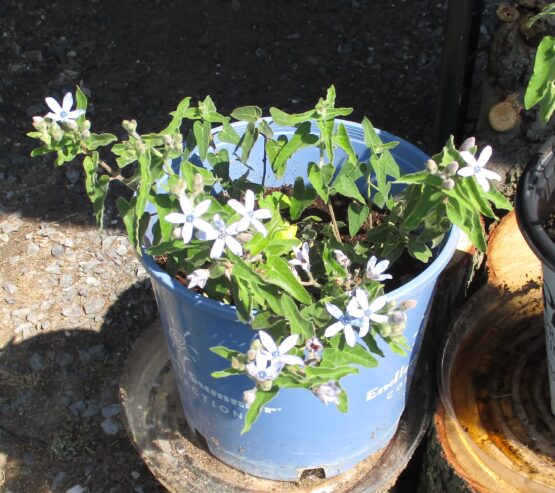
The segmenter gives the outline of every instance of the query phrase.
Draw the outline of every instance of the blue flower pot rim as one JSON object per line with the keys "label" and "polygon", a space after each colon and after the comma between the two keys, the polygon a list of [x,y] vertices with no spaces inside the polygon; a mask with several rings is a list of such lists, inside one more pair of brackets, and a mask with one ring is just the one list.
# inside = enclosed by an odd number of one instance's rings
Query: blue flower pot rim
{"label": "blue flower pot rim", "polygon": [[[142,255],[140,259],[144,267],[151,276],[168,289],[173,290],[190,304],[194,304],[198,308],[214,313],[218,313],[221,318],[237,321],[236,308],[232,305],[211,299],[187,288],[164,270],[142,248]],[[386,294],[388,300],[408,299],[413,291],[417,290],[420,285],[425,284],[436,279],[443,270],[450,260],[456,248],[460,235],[460,230],[453,225],[446,238],[437,249],[441,249],[439,254],[428,267],[417,276],[404,285]],[[379,129],[375,129],[378,134],[384,137],[389,141],[394,140],[399,141],[399,147],[408,146],[422,153],[422,151],[410,143],[389,133]],[[352,130],[363,135],[362,125],[354,122],[336,119],[336,125],[340,123],[348,123]],[[291,131],[291,127],[276,125],[274,130],[281,131]],[[246,122],[236,122],[233,126],[237,128],[246,127]],[[217,128],[212,132],[218,132]]]}

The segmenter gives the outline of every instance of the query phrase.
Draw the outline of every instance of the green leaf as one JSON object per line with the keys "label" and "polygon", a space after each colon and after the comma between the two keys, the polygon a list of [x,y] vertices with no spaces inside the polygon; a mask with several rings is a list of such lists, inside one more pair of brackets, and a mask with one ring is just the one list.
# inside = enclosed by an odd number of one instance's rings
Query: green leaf
{"label": "green leaf", "polygon": [[291,218],[293,221],[298,219],[306,208],[313,203],[316,198],[317,194],[314,188],[310,187],[305,187],[304,181],[301,177],[297,177],[295,181],[291,197],[290,212]]}
{"label": "green leaf", "polygon": [[327,203],[329,196],[329,184],[335,172],[335,168],[332,163],[327,163],[320,167],[317,163],[310,162],[308,168],[308,176],[311,183],[316,191],[323,201]]}
{"label": "green leaf", "polygon": [[234,144],[232,145],[237,145],[240,141],[241,137],[240,136],[232,125],[224,121],[222,130],[218,134],[218,139],[220,142]]}
{"label": "green leaf", "polygon": [[348,160],[354,163],[357,163],[358,158],[353,147],[345,126],[343,123],[340,123],[338,127],[337,134],[333,137],[336,143],[340,148],[344,150],[347,155]]}
{"label": "green leaf", "polygon": [[168,126],[159,133],[164,134],[172,135],[179,132],[182,122],[182,121],[185,116],[186,112],[190,105],[191,97],[187,97],[182,99],[178,105],[176,110],[170,113],[172,119]]}
{"label": "green leaf", "polygon": [[261,133],[268,139],[272,139],[274,135],[274,133],[268,122],[265,120],[261,120],[258,125],[258,128],[260,132]]}
{"label": "green leaf", "polygon": [[299,114],[289,114],[272,106],[270,109],[270,114],[274,122],[279,125],[286,126],[294,126],[301,123],[314,119],[318,116],[314,110],[312,110]]}
{"label": "green leaf", "polygon": [[32,150],[31,155],[31,157],[34,157],[46,154],[54,151],[49,147],[45,146],[41,146]]}
{"label": "green leaf", "polygon": [[487,246],[479,214],[475,211],[467,208],[455,199],[451,198],[445,205],[448,218],[458,227],[467,234],[470,240],[477,248],[483,252],[486,252]]}
{"label": "green leaf", "polygon": [[490,190],[484,194],[485,196],[496,208],[506,210],[512,210],[512,205],[510,201],[500,192],[494,187],[490,187]]}
{"label": "green leaf", "polygon": [[212,372],[211,375],[212,377],[217,379],[219,378],[223,378],[236,375],[243,375],[246,373],[243,371],[238,370],[231,368],[223,370],[217,371]]}
{"label": "green leaf", "polygon": [[367,200],[362,196],[356,183],[356,180],[363,176],[363,175],[358,166],[347,160],[342,166],[333,183],[333,188],[336,192],[348,197],[352,198],[364,204]]}
{"label": "green leaf", "polygon": [[243,428],[241,434],[248,432],[261,413],[263,407],[274,398],[277,394],[279,390],[278,386],[273,386],[271,390],[267,391],[257,390],[255,399],[249,408],[246,414],[245,419],[245,423]]}
{"label": "green leaf", "polygon": [[214,123],[221,123],[225,122],[229,120],[228,118],[222,115],[217,112],[216,107],[212,100],[210,96],[206,96],[205,100],[198,104],[200,114],[202,119],[203,119],[207,122]]}
{"label": "green leaf", "polygon": [[[145,210],[147,201],[150,191],[152,185],[152,181],[150,173],[151,161],[151,152],[148,147],[145,152],[139,156],[138,160],[139,166],[139,187],[136,194],[135,214],[137,219],[141,218]],[[136,239],[140,241],[140,238]]]}
{"label": "green leaf", "polygon": [[246,283],[263,284],[264,282],[260,275],[254,271],[251,265],[245,262],[239,257],[233,256],[233,260],[234,264],[232,271],[232,275],[246,282]]}
{"label": "green leaf", "polygon": [[368,351],[358,344],[353,347],[344,344],[343,349],[331,348],[324,349],[323,354],[323,361],[327,361],[335,366],[345,366],[353,364],[369,368],[373,368],[378,366],[378,363],[375,357],[371,355]]}
{"label": "green leaf", "polygon": [[296,304],[292,298],[285,293],[282,298],[282,303],[284,315],[290,325],[292,334],[300,334],[303,338],[308,339],[314,336],[314,330],[311,322],[307,319],[303,318]]}
{"label": "green leaf", "polygon": [[280,287],[291,295],[300,302],[306,305],[312,304],[312,298],[305,288],[298,280],[291,271],[287,262],[282,257],[268,257],[266,262],[267,263],[261,266],[265,280],[270,283]]}
{"label": "green leaf", "polygon": [[347,413],[348,411],[348,398],[347,393],[343,388],[342,391],[339,395],[339,403],[337,406],[338,410],[343,413]]}
{"label": "green leaf", "polygon": [[93,133],[86,141],[87,148],[90,150],[95,150],[100,147],[108,145],[113,142],[117,141],[117,137],[114,135],[109,133],[97,134]]}
{"label": "green leaf", "polygon": [[395,183],[408,184],[424,184],[441,188],[443,180],[440,176],[434,175],[427,171],[415,172],[417,173],[407,174],[402,176],[395,181]]}
{"label": "green leaf", "polygon": [[206,161],[207,154],[209,147],[211,136],[211,126],[209,122],[205,121],[201,123],[200,121],[195,121],[193,127],[193,131],[197,144],[199,152],[199,156],[202,161]]}
{"label": "green leaf", "polygon": [[438,190],[431,187],[425,186],[414,190],[418,193],[413,195],[414,200],[412,200],[408,203],[406,214],[402,223],[402,227],[406,230],[410,231],[417,228],[424,220],[424,218],[443,200],[443,194]]}
{"label": "green leaf", "polygon": [[83,161],[83,166],[85,173],[85,188],[88,196],[93,205],[96,220],[101,229],[103,226],[103,217],[105,205],[105,199],[107,194],[110,177],[106,175],[98,176],[98,162],[99,158],[97,152],[93,152],[92,156],[86,156]]}
{"label": "green leaf", "polygon": [[367,205],[353,202],[349,204],[347,212],[348,220],[349,236],[354,237],[368,218],[370,211],[369,207]]}
{"label": "green leaf", "polygon": [[469,208],[474,208],[484,215],[496,220],[496,216],[485,197],[484,198],[485,193],[474,177],[468,177],[466,178],[457,180],[455,188],[450,191],[445,191],[445,195],[454,194],[458,195],[459,202],[467,201]]}
{"label": "green leaf", "polygon": [[410,255],[423,263],[427,263],[432,256],[432,252],[430,248],[425,243],[421,241],[417,238],[411,238],[407,245],[407,250]]}
{"label": "green leaf", "polygon": [[239,159],[244,164],[247,162],[253,147],[258,139],[259,134],[258,130],[253,123],[249,123],[245,132],[241,138],[238,145],[241,149],[241,155]]}
{"label": "green leaf", "polygon": [[128,202],[121,196],[117,198],[116,204],[125,226],[130,242],[138,253],[141,254],[140,245],[138,241],[138,235],[136,226],[137,222],[135,218],[135,208],[136,198],[135,196]]}
{"label": "green leaf", "polygon": [[326,367],[315,367],[307,366],[305,369],[306,380],[313,386],[323,384],[332,381],[336,381],[350,374],[359,374],[359,369],[348,366],[342,366],[330,368]]}
{"label": "green leaf", "polygon": [[555,101],[555,91],[554,87],[555,81],[555,37],[551,36],[545,36],[538,47],[535,60],[533,74],[528,84],[524,99],[526,109],[529,109],[539,103],[540,105],[540,115],[541,121],[545,124],[549,119],[554,109]]}
{"label": "green leaf", "polygon": [[231,113],[231,116],[237,120],[244,121],[250,123],[254,123],[262,117],[262,110],[257,106],[245,106],[234,109]]}
{"label": "green leaf", "polygon": [[[313,145],[318,141],[318,137],[314,135],[310,134],[311,127],[310,122],[304,122],[298,126],[296,132],[287,143],[281,144],[284,140],[280,139],[276,145],[270,145],[268,155],[272,168],[276,177],[280,178],[285,174],[286,164],[290,157],[301,148]],[[276,141],[267,141],[271,143]]]}
{"label": "green leaf", "polygon": [[232,350],[224,346],[215,346],[209,348],[211,352],[212,352],[225,359],[230,361],[234,358],[238,358],[237,357],[242,354],[238,351]]}
{"label": "green leaf", "polygon": [[[77,86],[76,89],[76,109],[86,110],[87,109],[88,101],[86,96],[79,86]],[[77,124],[81,124],[85,121],[86,117],[86,114],[83,114],[76,119]]]}
{"label": "green leaf", "polygon": [[252,298],[248,289],[244,282],[236,277],[231,277],[231,290],[233,295],[234,303],[239,320],[245,323],[249,323],[251,317],[252,307]]}
{"label": "green leaf", "polygon": [[[384,144],[368,118],[365,117],[362,123],[365,143],[371,150],[374,155],[379,155],[382,160],[380,163],[386,174],[396,179],[400,177],[400,169],[392,155],[388,150],[393,143]],[[395,143],[394,147],[399,143]]]}

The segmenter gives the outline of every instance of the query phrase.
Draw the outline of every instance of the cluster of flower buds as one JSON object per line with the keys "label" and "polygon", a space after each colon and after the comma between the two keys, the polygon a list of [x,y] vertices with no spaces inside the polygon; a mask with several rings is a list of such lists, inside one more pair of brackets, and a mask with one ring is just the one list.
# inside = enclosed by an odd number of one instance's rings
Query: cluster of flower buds
{"label": "cluster of flower buds", "polygon": [[321,385],[312,389],[313,393],[325,404],[330,404],[340,405],[339,396],[343,391],[336,382],[332,381]]}
{"label": "cluster of flower buds", "polygon": [[164,145],[166,149],[180,151],[182,148],[183,137],[181,133],[177,133],[173,135],[164,135],[163,138]]}
{"label": "cluster of flower buds", "polygon": [[389,302],[386,306],[386,311],[388,319],[386,323],[380,325],[379,330],[380,336],[395,338],[403,335],[407,322],[407,314],[406,312],[415,307],[418,302],[415,300],[407,300],[397,305],[395,301]]}
{"label": "cluster of flower buds", "polygon": [[430,158],[426,163],[426,169],[432,174],[436,174],[443,179],[442,184],[442,188],[446,190],[452,190],[455,186],[455,182],[453,178],[456,175],[459,168],[459,164],[455,161],[453,161],[448,164],[439,171],[439,168],[437,163]]}

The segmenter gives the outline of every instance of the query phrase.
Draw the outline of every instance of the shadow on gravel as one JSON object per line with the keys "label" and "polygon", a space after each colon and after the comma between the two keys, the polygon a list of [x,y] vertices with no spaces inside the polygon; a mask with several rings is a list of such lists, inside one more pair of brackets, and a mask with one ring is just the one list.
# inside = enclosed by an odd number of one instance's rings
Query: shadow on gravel
{"label": "shadow on gravel", "polygon": [[152,476],[130,443],[120,421],[118,399],[119,377],[128,352],[135,339],[155,319],[157,312],[151,291],[138,283],[125,292],[107,311],[100,333],[73,327],[36,336],[19,343],[10,343],[0,350],[0,470],[7,470],[4,485],[0,474],[0,489],[17,493],[64,491],[78,484],[92,492],[120,492],[156,493],[165,491]]}

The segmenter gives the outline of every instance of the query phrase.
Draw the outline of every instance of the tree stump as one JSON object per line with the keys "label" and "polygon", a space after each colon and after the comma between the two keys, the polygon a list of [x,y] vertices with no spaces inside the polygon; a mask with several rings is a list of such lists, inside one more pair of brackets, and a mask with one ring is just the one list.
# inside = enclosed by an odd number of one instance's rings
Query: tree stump
{"label": "tree stump", "polygon": [[512,212],[500,224],[490,240],[488,265],[490,281],[470,298],[456,319],[442,348],[440,390],[442,401],[436,409],[425,458],[425,468],[420,487],[422,492],[540,492],[555,491],[555,417],[550,414],[541,287],[541,270],[539,262],[527,246],[518,229]]}

